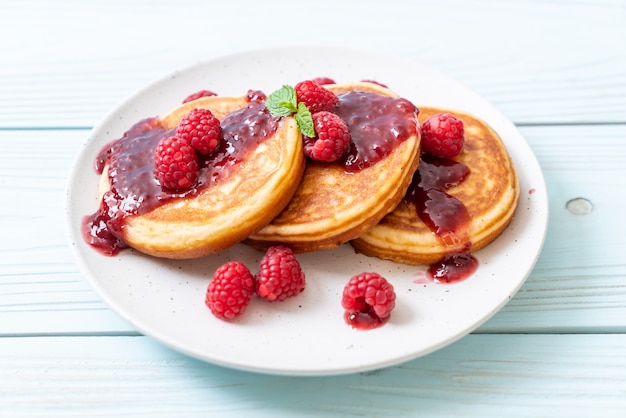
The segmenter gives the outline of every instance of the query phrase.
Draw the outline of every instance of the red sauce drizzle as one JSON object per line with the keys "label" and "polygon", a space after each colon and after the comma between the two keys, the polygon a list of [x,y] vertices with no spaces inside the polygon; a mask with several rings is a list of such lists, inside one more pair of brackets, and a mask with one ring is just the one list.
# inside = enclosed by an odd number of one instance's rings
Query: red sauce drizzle
{"label": "red sauce drizzle", "polygon": [[160,126],[158,118],[145,119],[132,126],[121,138],[106,145],[97,156],[95,163],[96,173],[101,174],[106,164],[110,164],[108,174],[111,187],[104,195],[99,208],[95,213],[83,218],[83,236],[90,245],[106,255],[114,255],[127,246],[122,239],[122,231],[126,217],[146,213],[173,199],[194,195],[212,185],[239,163],[246,158],[247,152],[275,132],[279,125],[279,119],[270,115],[261,101],[251,101],[247,107],[227,115],[221,123],[222,131],[222,141],[217,153],[209,158],[200,156],[200,173],[196,187],[182,193],[172,193],[162,189],[156,180],[153,169],[154,153],[156,146],[161,139],[174,134],[174,129],[165,129]]}
{"label": "red sauce drizzle", "polygon": [[346,123],[350,130],[352,138],[351,150],[341,160],[347,172],[354,172],[370,166],[387,156],[394,148],[398,144],[417,133],[417,116],[419,112],[418,108],[405,98],[394,98],[371,92],[351,91],[338,95],[339,101],[335,111]]}
{"label": "red sauce drizzle", "polygon": [[346,323],[356,329],[363,330],[368,330],[372,329],[377,328],[383,325],[388,321],[390,317],[389,315],[381,319],[374,311],[372,307],[368,305],[367,308],[359,312],[352,312],[346,311],[344,314],[344,319]]}
{"label": "red sauce drizzle", "polygon": [[470,169],[466,165],[452,160],[435,157],[427,154],[422,154],[420,164],[407,193],[406,199],[415,205],[419,217],[428,226],[444,245],[458,249],[427,268],[428,273],[433,280],[440,283],[454,283],[464,280],[475,272],[478,266],[478,260],[470,254],[471,244],[468,231],[471,222],[471,218],[464,204],[453,196],[445,191],[462,183],[470,173]]}
{"label": "red sauce drizzle", "polygon": [[478,262],[476,258],[469,253],[469,247],[467,250],[460,252],[449,254],[445,256],[439,261],[429,266],[427,271],[429,275],[435,282],[439,283],[450,284],[459,282],[464,280],[473,274],[478,267]]}

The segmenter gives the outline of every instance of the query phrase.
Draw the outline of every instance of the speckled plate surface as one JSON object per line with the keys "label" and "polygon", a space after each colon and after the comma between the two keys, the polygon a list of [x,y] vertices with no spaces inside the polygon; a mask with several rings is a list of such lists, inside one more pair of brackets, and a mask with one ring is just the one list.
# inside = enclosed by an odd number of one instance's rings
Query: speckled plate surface
{"label": "speckled plate surface", "polygon": [[[371,370],[403,362],[427,354],[447,345],[469,333],[497,312],[518,290],[532,270],[543,245],[548,221],[548,201],[544,178],[533,152],[514,125],[487,101],[454,80],[416,62],[354,50],[311,47],[296,47],[253,51],[204,62],[176,72],[138,92],[110,113],[91,133],[79,153],[69,181],[67,200],[67,220],[71,243],[84,276],[107,304],[139,331],[182,353],[223,366],[264,373],[290,375],[331,375]],[[480,262],[478,271],[465,281],[450,286],[424,281],[425,267],[403,265],[355,254],[349,244],[333,250],[300,255],[299,259],[307,277],[307,289],[299,296],[280,303],[270,303],[254,298],[245,314],[232,323],[216,319],[204,305],[205,289],[215,269],[228,260],[243,260],[255,271],[262,254],[243,245],[237,245],[226,251],[201,259],[181,261],[155,259],[129,249],[114,257],[103,256],[84,243],[80,231],[81,218],[96,211],[98,177],[92,168],[95,156],[106,142],[118,138],[135,122],[142,118],[164,114],[176,106],[189,94],[201,89],[208,89],[224,95],[241,95],[254,88],[269,93],[283,85],[318,76],[328,76],[341,83],[375,78],[418,105],[429,105],[467,111],[487,121],[502,137],[518,171],[521,189],[520,202],[514,221],[492,245],[474,254]],[[344,322],[340,300],[343,287],[350,277],[364,271],[375,271],[385,276],[396,288],[397,304],[389,322],[381,328],[368,331],[355,330]]]}

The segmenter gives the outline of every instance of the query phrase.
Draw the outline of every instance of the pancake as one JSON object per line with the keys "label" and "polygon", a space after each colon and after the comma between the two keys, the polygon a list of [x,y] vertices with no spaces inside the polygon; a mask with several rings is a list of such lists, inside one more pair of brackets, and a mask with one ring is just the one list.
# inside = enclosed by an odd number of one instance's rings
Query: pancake
{"label": "pancake", "polygon": [[[251,132],[249,144],[238,155],[227,149],[216,156],[219,162],[204,168],[204,186],[195,192],[169,197],[146,212],[123,216],[117,235],[127,245],[139,251],[153,256],[178,259],[200,257],[226,249],[269,223],[289,202],[300,182],[305,168],[302,138],[293,117],[272,119],[277,128],[260,140],[258,132]],[[186,103],[155,121],[148,121],[161,136],[172,134],[179,121],[192,109],[197,107],[208,108],[221,121],[223,131],[226,120],[238,129],[251,130],[256,129],[255,122],[241,121],[236,119],[251,117],[257,114],[268,115],[262,102],[251,102],[245,97],[210,96]],[[101,195],[111,195],[110,189],[112,184],[107,164],[101,175]],[[143,180],[134,180],[150,184],[155,183],[153,171],[146,160],[146,173]]]}
{"label": "pancake", "polygon": [[[417,109],[409,102],[400,98],[393,92],[376,84],[362,82],[358,83],[324,86],[339,96],[341,109],[343,97],[361,96],[366,99],[357,109],[364,114],[375,113],[370,107],[373,99],[392,102],[410,107],[409,116],[402,116],[401,124],[410,127],[406,134],[382,159],[361,169],[346,169],[346,161],[325,163],[308,160],[304,176],[300,185],[288,206],[264,228],[250,236],[245,242],[260,249],[279,244],[288,246],[297,253],[333,248],[357,237],[376,224],[400,202],[406,191],[419,162],[421,130],[417,121]],[[397,121],[389,122],[385,122],[381,128],[391,133],[400,125]],[[354,142],[359,133],[348,122]],[[367,144],[371,151],[381,144]]]}
{"label": "pancake", "polygon": [[202,97],[185,103],[172,110],[167,114],[160,117],[160,125],[165,128],[175,128],[185,115],[195,108],[202,108],[209,109],[214,116],[222,121],[228,114],[245,107],[250,103],[246,96],[217,96]]}
{"label": "pancake", "polygon": [[[357,252],[401,263],[416,265],[421,264],[432,264],[442,259],[445,255],[469,249],[476,251],[491,243],[499,236],[512,220],[519,200],[519,186],[516,171],[501,138],[483,121],[469,114],[445,110],[463,121],[465,129],[465,144],[461,154],[451,159],[466,165],[471,173],[459,184],[445,191],[463,203],[470,217],[469,223],[456,239],[447,239],[432,232],[431,228],[420,219],[415,205],[407,195],[393,212],[384,217],[381,222],[350,243]],[[420,107],[419,119],[423,122],[432,115],[444,111],[436,108]]]}

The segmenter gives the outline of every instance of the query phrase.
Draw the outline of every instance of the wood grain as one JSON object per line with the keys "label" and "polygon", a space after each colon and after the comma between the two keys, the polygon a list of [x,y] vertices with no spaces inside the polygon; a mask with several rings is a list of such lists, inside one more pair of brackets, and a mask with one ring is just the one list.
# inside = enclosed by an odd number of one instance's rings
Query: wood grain
{"label": "wood grain", "polygon": [[110,337],[16,338],[4,339],[0,345],[0,404],[12,412],[11,417],[29,416],[90,417],[130,416],[134,417],[209,416],[235,417],[354,416],[394,417],[417,416],[440,417],[474,416],[487,417],[621,417],[626,407],[626,349],[626,335],[471,335],[429,356],[375,372],[341,376],[314,378],[268,376],[230,370],[197,361],[166,349],[146,337]]}
{"label": "wood grain", "polygon": [[[3,1],[0,25],[0,52],[3,56],[0,75],[0,127],[90,127],[121,102],[140,88],[183,67],[227,54],[266,47],[313,44],[353,47],[394,54],[420,61],[455,77],[494,103],[513,121],[520,124],[626,122],[626,24],[626,12],[622,1],[528,1],[521,3],[496,3],[488,0],[431,2],[386,1],[382,12],[373,1],[353,3],[324,0],[311,7],[304,3],[275,0],[260,2],[198,2],[191,0],[153,4],[123,1],[57,2],[28,1]],[[306,15],[306,22],[314,22],[315,30],[289,30],[286,22]],[[335,20],[327,18],[327,9],[342,17],[340,33]],[[590,29],[589,22],[599,22]]]}

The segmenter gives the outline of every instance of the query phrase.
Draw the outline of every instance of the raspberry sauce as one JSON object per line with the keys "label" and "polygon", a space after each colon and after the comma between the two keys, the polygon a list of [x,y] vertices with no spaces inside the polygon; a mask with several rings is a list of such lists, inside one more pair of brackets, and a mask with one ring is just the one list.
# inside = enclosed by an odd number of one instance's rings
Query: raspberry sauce
{"label": "raspberry sauce", "polygon": [[362,330],[368,330],[380,327],[389,321],[390,316],[386,316],[385,318],[380,318],[374,311],[372,307],[367,307],[370,308],[359,312],[350,312],[348,311],[344,312],[344,319],[346,323],[355,329]]}
{"label": "raspberry sauce", "polygon": [[457,252],[448,255],[428,268],[428,273],[433,280],[440,283],[453,283],[461,281],[468,277],[477,269],[478,263],[477,259],[470,254],[471,244],[468,230],[471,222],[471,218],[464,204],[455,197],[445,191],[462,183],[470,173],[470,169],[462,163],[447,159],[432,156],[428,154],[422,154],[420,163],[405,198],[415,205],[419,217],[428,226],[445,246],[460,248]]}
{"label": "raspberry sauce", "polygon": [[419,110],[409,101],[403,98],[394,98],[371,92],[352,91],[338,95],[339,101],[335,111],[346,123],[350,130],[352,138],[351,150],[341,159],[347,172],[354,172],[370,166],[387,156],[394,148],[398,144],[416,134],[418,128],[417,117]]}
{"label": "raspberry sauce", "polygon": [[427,154],[423,154],[419,165],[406,196],[407,200],[414,204],[421,220],[447,245],[457,245],[467,240],[467,229],[471,219],[463,203],[454,197],[446,193],[446,190],[458,185],[469,175],[470,171],[466,165],[451,160],[431,156]]}
{"label": "raspberry sauce", "polygon": [[470,254],[469,249],[468,250],[461,252],[449,254],[445,256],[439,261],[429,266],[427,271],[429,276],[437,283],[450,284],[462,281],[464,280],[474,273],[478,267],[478,262],[476,258]]}
{"label": "raspberry sauce", "polygon": [[83,236],[90,245],[106,255],[114,255],[127,246],[122,239],[122,232],[127,216],[144,214],[173,199],[195,195],[218,181],[247,156],[245,152],[273,134],[279,126],[279,119],[270,115],[261,101],[251,101],[247,107],[227,115],[221,123],[222,131],[222,139],[220,147],[212,157],[200,156],[200,174],[195,187],[182,193],[173,193],[163,189],[157,182],[154,172],[154,151],[158,143],[162,139],[175,134],[175,129],[165,129],[160,126],[158,118],[145,119],[132,126],[120,139],[113,141],[104,147],[96,158],[95,167],[97,173],[102,174],[105,165],[109,165],[108,175],[111,186],[109,191],[104,194],[97,212],[83,218]]}

